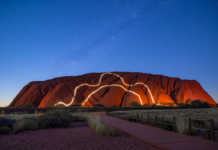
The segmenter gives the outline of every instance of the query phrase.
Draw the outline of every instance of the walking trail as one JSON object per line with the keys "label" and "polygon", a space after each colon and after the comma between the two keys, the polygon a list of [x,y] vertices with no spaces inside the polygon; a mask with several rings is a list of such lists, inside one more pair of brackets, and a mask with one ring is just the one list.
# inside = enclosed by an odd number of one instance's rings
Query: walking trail
{"label": "walking trail", "polygon": [[100,118],[108,124],[113,127],[128,134],[133,137],[144,142],[149,144],[154,147],[161,150],[212,150],[218,150],[218,142],[211,141],[194,137],[177,133],[172,132],[149,126],[147,125],[131,122],[106,115],[105,113],[101,114],[100,113]]}

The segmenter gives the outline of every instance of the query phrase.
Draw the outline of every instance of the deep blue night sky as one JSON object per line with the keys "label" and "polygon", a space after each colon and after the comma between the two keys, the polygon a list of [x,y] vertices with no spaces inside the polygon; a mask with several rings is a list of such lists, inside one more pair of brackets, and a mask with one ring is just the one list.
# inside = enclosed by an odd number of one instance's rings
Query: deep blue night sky
{"label": "deep blue night sky", "polygon": [[177,77],[184,79],[197,80],[216,102],[218,102],[218,4],[218,0],[68,0],[0,0],[0,106],[8,105],[23,87],[31,81],[41,81],[62,76],[74,76],[92,72],[109,72],[118,71],[139,72],[165,75],[171,77]]}

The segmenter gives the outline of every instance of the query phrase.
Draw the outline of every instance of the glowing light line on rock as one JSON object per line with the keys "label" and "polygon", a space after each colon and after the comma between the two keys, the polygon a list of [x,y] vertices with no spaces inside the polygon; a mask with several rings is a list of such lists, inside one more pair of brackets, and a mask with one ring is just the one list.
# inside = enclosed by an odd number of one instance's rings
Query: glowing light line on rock
{"label": "glowing light line on rock", "polygon": [[[133,86],[140,84],[144,85],[148,90],[149,93],[152,99],[152,102],[155,104],[153,97],[150,90],[147,85],[141,82],[138,82],[133,85],[126,84],[121,76],[119,76],[119,75],[108,72],[109,73],[105,73],[101,74],[99,81],[99,83],[95,85],[91,85],[87,83],[85,83],[81,84],[74,89],[74,95],[70,103],[68,104],[67,104],[63,102],[59,102],[55,104],[55,106],[61,104],[65,105],[66,106],[70,106],[74,101],[76,94],[77,89],[82,86],[86,85],[87,86],[95,87],[100,85],[102,78],[105,74],[109,74],[114,75],[120,78],[122,81],[124,85],[132,87]],[[125,90],[126,91],[130,92],[134,94],[139,97],[139,99],[142,105],[143,105],[143,103],[140,96],[136,93],[130,90],[128,90],[122,86],[117,84],[114,84],[110,85],[106,85],[102,86],[96,90],[94,91],[90,94],[89,95],[82,104],[83,105],[85,104],[91,95],[92,95],[99,90],[107,86],[118,86]]]}
{"label": "glowing light line on rock", "polygon": [[82,104],[83,105],[88,101],[89,97],[90,97],[95,93],[101,89],[107,86],[107,87],[110,86],[108,87],[115,86],[119,86],[120,87],[126,91],[130,92],[134,94],[139,97],[139,99],[141,103],[142,106],[143,104],[143,103],[139,95],[138,94],[134,92],[129,90],[122,86],[117,84],[113,84],[111,85],[106,85],[102,86],[96,90],[91,93],[85,100]]}

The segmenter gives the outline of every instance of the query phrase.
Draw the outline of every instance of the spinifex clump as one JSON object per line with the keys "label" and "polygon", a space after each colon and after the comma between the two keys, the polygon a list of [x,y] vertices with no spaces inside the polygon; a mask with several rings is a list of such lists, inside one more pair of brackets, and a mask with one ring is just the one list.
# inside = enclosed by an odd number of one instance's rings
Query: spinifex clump
{"label": "spinifex clump", "polygon": [[70,124],[73,120],[73,119],[72,115],[69,114],[70,110],[52,110],[54,111],[50,111],[45,113],[37,118],[37,121],[39,128],[45,128],[62,127],[66,127],[70,125]]}

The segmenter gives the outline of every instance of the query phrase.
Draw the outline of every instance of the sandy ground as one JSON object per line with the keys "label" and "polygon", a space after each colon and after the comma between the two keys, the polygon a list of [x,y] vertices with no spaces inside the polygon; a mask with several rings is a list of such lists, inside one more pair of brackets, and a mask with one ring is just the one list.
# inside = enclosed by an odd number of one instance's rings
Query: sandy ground
{"label": "sandy ground", "polygon": [[88,125],[84,122],[74,122],[67,128],[63,128],[41,129],[33,131],[24,131],[20,133],[16,134],[10,133],[11,134],[0,135],[0,149],[3,150],[156,150],[153,147],[135,139],[126,134],[122,132],[118,131],[118,135],[115,137],[102,137],[95,134]]}

